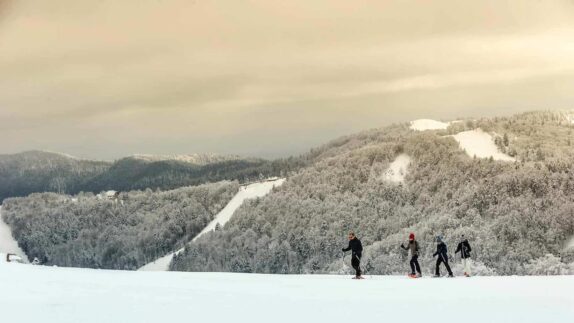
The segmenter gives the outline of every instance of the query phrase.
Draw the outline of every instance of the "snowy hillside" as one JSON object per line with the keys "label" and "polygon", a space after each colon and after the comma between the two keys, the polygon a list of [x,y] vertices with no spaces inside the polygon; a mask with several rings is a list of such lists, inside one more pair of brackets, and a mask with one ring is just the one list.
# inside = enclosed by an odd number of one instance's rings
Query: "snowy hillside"
{"label": "snowy hillside", "polygon": [[411,161],[411,157],[405,154],[400,154],[389,166],[383,175],[383,180],[398,183],[403,182],[408,170],[408,167]]}
{"label": "snowy hillside", "polygon": [[136,272],[47,267],[12,264],[0,264],[0,310],[3,322],[88,323],[202,322],[272,322],[276,323],[313,322],[424,322],[506,323],[510,322],[531,323],[565,323],[574,321],[574,276],[537,277],[483,277],[447,279],[422,278],[417,280],[393,276],[373,276],[361,281],[351,280],[349,276],[233,274],[223,273]]}
{"label": "snowy hillside", "polygon": [[[213,221],[211,221],[192,241],[196,240],[202,235],[215,229],[218,223],[222,226],[230,220],[234,212],[242,205],[245,200],[264,196],[268,194],[274,187],[278,187],[284,183],[285,179],[277,179],[275,180],[256,183],[240,188],[240,190],[225,207],[225,208],[218,213]],[[175,252],[162,257],[151,263],[147,264],[139,269],[141,271],[167,271],[170,263],[174,255],[178,254],[184,250],[184,247]]]}
{"label": "snowy hillside", "polygon": [[428,119],[417,119],[419,120],[415,120],[410,123],[410,128],[413,130],[417,131],[434,130],[447,129],[449,125],[449,123],[442,122],[434,120]]}
{"label": "snowy hillside", "polygon": [[479,129],[461,132],[453,136],[460,146],[470,157],[487,158],[491,157],[495,160],[510,161],[514,161],[515,159],[499,151],[495,144],[491,135]]}
{"label": "snowy hillside", "polygon": [[[15,254],[22,258],[24,262],[28,262],[26,255],[21,249],[15,239],[13,238],[10,227],[6,224],[2,218],[1,213],[1,205],[0,208],[0,254],[6,255],[7,253]],[[1,262],[4,259],[0,259]],[[5,257],[0,257],[1,258]]]}

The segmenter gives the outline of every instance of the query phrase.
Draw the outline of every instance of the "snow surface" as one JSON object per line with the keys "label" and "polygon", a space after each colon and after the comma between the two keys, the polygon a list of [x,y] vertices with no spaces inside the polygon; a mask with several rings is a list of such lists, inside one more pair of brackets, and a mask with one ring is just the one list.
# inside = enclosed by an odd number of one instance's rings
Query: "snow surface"
{"label": "snow surface", "polygon": [[1,213],[1,205],[0,207],[0,252],[2,255],[0,262],[5,261],[5,255],[9,253],[15,254],[22,258],[24,262],[28,262],[28,259],[26,255],[23,251],[19,246],[16,240],[13,238],[10,227],[6,224],[2,218]]}
{"label": "snow surface", "polygon": [[479,129],[461,132],[453,136],[460,146],[470,157],[487,158],[493,157],[494,160],[509,161],[514,161],[515,159],[499,151],[491,135]]}
{"label": "snow surface", "polygon": [[[274,187],[278,187],[284,183],[285,179],[283,178],[251,184],[240,188],[240,190],[230,201],[202,231],[198,235],[194,237],[192,241],[194,241],[206,233],[214,230],[218,223],[222,226],[226,224],[231,218],[234,213],[243,203],[247,199],[251,199],[267,195]],[[140,271],[167,271],[170,263],[174,255],[183,252],[184,248],[182,248],[176,251],[158,259],[138,269]]]}
{"label": "snow surface", "polygon": [[411,157],[405,154],[399,154],[396,158],[389,166],[383,175],[383,180],[397,183],[404,182],[404,179],[407,173],[409,165],[411,161]]}
{"label": "snow surface", "polygon": [[272,323],[319,322],[422,322],[506,323],[510,322],[531,323],[574,323],[574,276],[522,277],[479,277],[447,279],[413,279],[395,276],[373,276],[361,281],[351,280],[350,276],[326,275],[281,275],[163,272],[138,272],[46,267],[17,264],[0,264],[0,310],[3,322],[87,323],[228,322]]}
{"label": "snow surface", "polygon": [[449,123],[442,122],[434,120],[428,119],[419,119],[417,120],[411,121],[410,129],[417,131],[434,130],[446,129],[449,125]]}

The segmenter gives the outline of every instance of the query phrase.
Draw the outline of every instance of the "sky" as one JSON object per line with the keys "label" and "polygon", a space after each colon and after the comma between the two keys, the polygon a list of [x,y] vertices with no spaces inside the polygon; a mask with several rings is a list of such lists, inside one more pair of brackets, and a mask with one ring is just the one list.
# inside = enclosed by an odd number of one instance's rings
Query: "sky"
{"label": "sky", "polygon": [[216,153],[273,158],[302,153],[339,136],[418,118],[449,120],[458,118],[504,115],[533,110],[574,108],[574,0],[475,0],[396,1],[374,0],[280,0],[0,0],[0,154],[36,149],[58,151],[85,158],[112,159],[137,153],[156,154]]}

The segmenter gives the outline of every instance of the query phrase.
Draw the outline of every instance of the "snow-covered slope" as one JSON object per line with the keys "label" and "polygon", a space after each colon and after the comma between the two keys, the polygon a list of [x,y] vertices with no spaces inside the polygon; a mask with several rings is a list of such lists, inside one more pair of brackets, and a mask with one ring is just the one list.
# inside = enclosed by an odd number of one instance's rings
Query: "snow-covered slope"
{"label": "snow-covered slope", "polygon": [[461,132],[453,136],[463,150],[465,150],[468,155],[472,157],[484,158],[488,158],[492,157],[496,160],[509,161],[514,161],[515,159],[499,151],[491,135],[479,129]]}
{"label": "snow-covered slope", "polygon": [[484,277],[441,279],[424,278],[415,280],[404,277],[388,276],[368,277],[362,281],[351,280],[349,276],[232,274],[224,273],[138,272],[61,268],[12,264],[0,264],[0,310],[2,322],[85,323],[228,322],[273,323],[316,322],[423,322],[506,323],[510,322],[531,323],[559,323],[574,322],[574,276],[524,277]]}
{"label": "snow-covered slope", "polygon": [[399,154],[396,158],[389,166],[389,167],[382,176],[383,180],[398,183],[403,182],[408,170],[408,167],[411,161],[411,157],[405,154]]}
{"label": "snow-covered slope", "polygon": [[[1,205],[0,207],[0,253],[5,255],[9,253],[15,254],[22,258],[24,262],[28,262],[26,255],[21,249],[15,239],[13,238],[10,227],[3,221],[1,214]],[[0,262],[4,260],[5,256],[0,258]]]}
{"label": "snow-covered slope", "polygon": [[410,125],[410,129],[418,131],[433,130],[447,129],[449,125],[449,123],[442,122],[434,120],[428,119],[420,119],[412,121],[411,121]]}
{"label": "snow-covered slope", "polygon": [[[260,182],[241,187],[240,190],[224,208],[216,216],[192,241],[194,241],[204,234],[215,229],[215,228],[218,223],[222,226],[230,220],[234,212],[242,205],[245,200],[264,196],[270,192],[275,187],[282,185],[285,179],[276,179],[276,180]],[[151,263],[147,264],[139,269],[141,271],[167,271],[174,254],[178,254],[183,251],[183,248],[158,259]]]}

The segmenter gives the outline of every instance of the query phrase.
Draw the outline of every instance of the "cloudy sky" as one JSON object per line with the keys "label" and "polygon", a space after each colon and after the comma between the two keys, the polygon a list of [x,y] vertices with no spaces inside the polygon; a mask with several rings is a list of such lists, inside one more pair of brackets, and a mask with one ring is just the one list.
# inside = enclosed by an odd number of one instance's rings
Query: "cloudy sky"
{"label": "cloudy sky", "polygon": [[374,127],[421,118],[452,119],[458,117],[504,115],[526,110],[574,108],[574,0],[481,0],[395,1],[373,0],[97,0],[0,0],[0,154],[33,149],[59,151],[82,157],[108,159],[135,153],[167,154],[202,152],[231,153],[251,156],[276,157],[299,153],[336,137]]}

